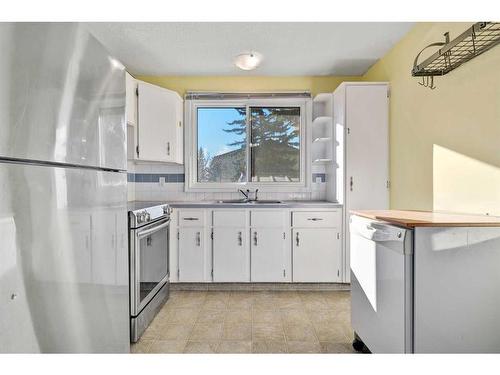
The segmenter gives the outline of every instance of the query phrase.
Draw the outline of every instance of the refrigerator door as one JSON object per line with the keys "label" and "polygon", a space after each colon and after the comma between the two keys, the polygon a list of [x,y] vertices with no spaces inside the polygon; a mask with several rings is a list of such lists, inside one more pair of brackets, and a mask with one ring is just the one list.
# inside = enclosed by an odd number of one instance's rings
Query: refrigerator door
{"label": "refrigerator door", "polygon": [[129,352],[129,301],[128,267],[126,193],[126,174],[73,168],[58,168],[35,165],[0,163],[0,260],[0,352],[105,352]]}
{"label": "refrigerator door", "polygon": [[105,49],[82,25],[63,23],[0,23],[0,48],[2,55],[0,62],[0,148],[0,158],[12,158],[45,161],[122,170],[126,170],[125,101],[125,68],[109,55]]}
{"label": "refrigerator door", "polygon": [[412,292],[411,288],[412,272],[412,231],[356,216],[351,216],[350,228],[351,252],[350,264],[351,268],[351,321],[353,329],[372,353],[405,353],[412,352]]}

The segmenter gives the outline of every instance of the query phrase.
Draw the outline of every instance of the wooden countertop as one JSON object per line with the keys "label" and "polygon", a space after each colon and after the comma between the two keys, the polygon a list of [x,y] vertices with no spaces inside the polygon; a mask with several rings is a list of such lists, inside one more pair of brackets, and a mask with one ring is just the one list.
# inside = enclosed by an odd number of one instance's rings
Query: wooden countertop
{"label": "wooden countertop", "polygon": [[500,226],[500,217],[483,215],[461,214],[446,213],[423,211],[397,210],[351,210],[349,213],[374,220],[379,220],[411,228],[416,227],[468,227],[472,226],[477,227],[484,226],[489,227],[496,226]]}

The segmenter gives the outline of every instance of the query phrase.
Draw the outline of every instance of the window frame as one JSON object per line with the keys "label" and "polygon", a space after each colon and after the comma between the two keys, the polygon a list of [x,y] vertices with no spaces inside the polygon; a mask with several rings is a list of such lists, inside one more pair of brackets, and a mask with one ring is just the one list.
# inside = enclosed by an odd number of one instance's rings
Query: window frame
{"label": "window frame", "polygon": [[[190,99],[185,101],[185,174],[185,192],[236,192],[239,188],[258,189],[263,192],[309,192],[311,187],[309,142],[310,136],[310,128],[312,113],[312,100],[308,98],[281,98],[277,99],[224,99],[204,100]],[[249,107],[300,107],[299,141],[300,163],[300,182],[250,182],[251,166],[250,140]],[[220,183],[216,182],[197,182],[198,166],[198,133],[197,118],[198,108],[217,107],[223,108],[232,107],[245,107],[247,115],[246,143],[247,177],[247,182]]]}

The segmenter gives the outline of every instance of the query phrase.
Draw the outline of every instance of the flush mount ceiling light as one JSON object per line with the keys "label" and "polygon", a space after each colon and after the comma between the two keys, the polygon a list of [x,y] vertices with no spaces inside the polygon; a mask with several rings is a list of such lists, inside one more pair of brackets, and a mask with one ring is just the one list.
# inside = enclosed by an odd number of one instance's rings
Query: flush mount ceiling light
{"label": "flush mount ceiling light", "polygon": [[252,70],[257,68],[261,62],[262,60],[262,56],[260,53],[256,52],[250,52],[248,53],[242,53],[235,57],[234,64],[239,68],[243,70]]}

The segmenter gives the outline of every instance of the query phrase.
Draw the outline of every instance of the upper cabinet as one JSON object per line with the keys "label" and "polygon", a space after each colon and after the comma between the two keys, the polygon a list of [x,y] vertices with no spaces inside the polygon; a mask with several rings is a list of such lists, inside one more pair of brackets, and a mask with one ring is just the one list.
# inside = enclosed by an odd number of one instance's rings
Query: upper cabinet
{"label": "upper cabinet", "polygon": [[126,113],[127,125],[134,127],[137,125],[137,81],[128,73],[126,73]]}
{"label": "upper cabinet", "polygon": [[128,143],[128,158],[137,161],[167,162],[181,164],[183,163],[183,100],[176,92],[134,79],[128,75],[127,80],[127,105]]}

